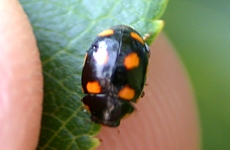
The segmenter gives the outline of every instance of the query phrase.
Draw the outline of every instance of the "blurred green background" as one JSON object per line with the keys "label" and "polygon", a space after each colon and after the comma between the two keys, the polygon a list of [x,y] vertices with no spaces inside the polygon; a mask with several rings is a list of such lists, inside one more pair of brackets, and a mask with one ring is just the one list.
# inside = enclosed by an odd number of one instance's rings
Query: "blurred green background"
{"label": "blurred green background", "polygon": [[230,150],[230,1],[228,0],[169,0],[169,4],[163,17],[166,23],[164,30],[171,40],[182,59],[188,71],[196,93],[199,114],[202,133],[202,148],[205,150]]}

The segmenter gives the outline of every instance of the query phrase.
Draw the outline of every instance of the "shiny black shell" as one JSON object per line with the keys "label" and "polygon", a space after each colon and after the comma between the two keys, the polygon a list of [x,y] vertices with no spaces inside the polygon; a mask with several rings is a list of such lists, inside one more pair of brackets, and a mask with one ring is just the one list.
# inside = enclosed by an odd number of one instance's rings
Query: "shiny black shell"
{"label": "shiny black shell", "polygon": [[86,95],[82,100],[85,106],[91,113],[91,120],[98,123],[112,127],[119,126],[121,119],[125,116],[132,113],[134,111],[134,107],[132,106],[132,102],[136,102],[141,96],[146,79],[146,73],[148,64],[149,54],[150,53],[149,48],[140,35],[137,31],[128,26],[122,25],[118,25],[110,28],[100,33],[93,42],[90,47],[86,54],[82,74],[82,85],[83,91]]}

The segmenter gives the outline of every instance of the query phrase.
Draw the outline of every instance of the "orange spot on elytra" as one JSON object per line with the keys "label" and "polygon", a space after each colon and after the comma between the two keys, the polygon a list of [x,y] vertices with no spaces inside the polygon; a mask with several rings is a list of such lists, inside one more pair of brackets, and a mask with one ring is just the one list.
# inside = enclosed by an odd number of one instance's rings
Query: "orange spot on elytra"
{"label": "orange spot on elytra", "polygon": [[139,63],[139,61],[140,61],[138,56],[137,53],[133,53],[129,54],[129,55],[125,57],[124,62],[124,66],[128,69],[132,69],[136,67],[138,67]]}
{"label": "orange spot on elytra", "polygon": [[112,29],[109,29],[105,30],[98,34],[98,36],[103,36],[101,37],[108,36],[114,34],[114,31]]}
{"label": "orange spot on elytra", "polygon": [[129,87],[130,86],[126,86],[124,87],[120,90],[118,94],[120,98],[122,98],[126,100],[132,100],[134,98],[135,94],[135,90]]}
{"label": "orange spot on elytra", "polygon": [[132,38],[136,39],[138,41],[142,44],[144,44],[145,43],[141,36],[134,32],[131,32],[130,34]]}
{"label": "orange spot on elytra", "polygon": [[98,81],[94,81],[92,82],[88,82],[86,86],[87,89],[89,93],[100,93],[101,91],[101,87]]}

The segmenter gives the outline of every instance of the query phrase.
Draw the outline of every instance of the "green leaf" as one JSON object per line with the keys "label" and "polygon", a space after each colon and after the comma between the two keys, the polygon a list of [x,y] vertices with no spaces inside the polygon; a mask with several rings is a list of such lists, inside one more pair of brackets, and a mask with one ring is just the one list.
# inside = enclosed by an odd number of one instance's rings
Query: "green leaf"
{"label": "green leaf", "polygon": [[102,0],[98,1],[82,0],[20,0],[23,7],[29,17],[31,23],[36,37],[41,56],[43,67],[44,81],[45,79],[42,126],[38,149],[93,149],[99,145],[99,140],[93,137],[99,131],[100,126],[91,122],[89,118],[90,114],[84,110],[81,101],[83,94],[81,90],[81,73],[83,65],[83,61],[85,53],[93,40],[99,32],[114,25],[120,24],[124,24],[132,26],[143,35],[149,32],[151,36],[147,42],[151,43],[163,27],[163,21],[157,20],[163,12],[168,0],[136,0],[131,2],[130,0]]}

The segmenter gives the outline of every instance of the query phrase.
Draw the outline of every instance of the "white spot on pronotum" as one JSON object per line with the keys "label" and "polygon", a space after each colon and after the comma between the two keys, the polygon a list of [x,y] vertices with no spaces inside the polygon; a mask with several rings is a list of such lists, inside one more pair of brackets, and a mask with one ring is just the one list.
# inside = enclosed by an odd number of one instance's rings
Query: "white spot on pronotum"
{"label": "white spot on pronotum", "polygon": [[106,63],[107,63],[108,59],[108,56],[107,47],[106,43],[102,41],[103,42],[99,42],[98,48],[93,54],[94,59],[95,59],[98,64],[102,65]]}

